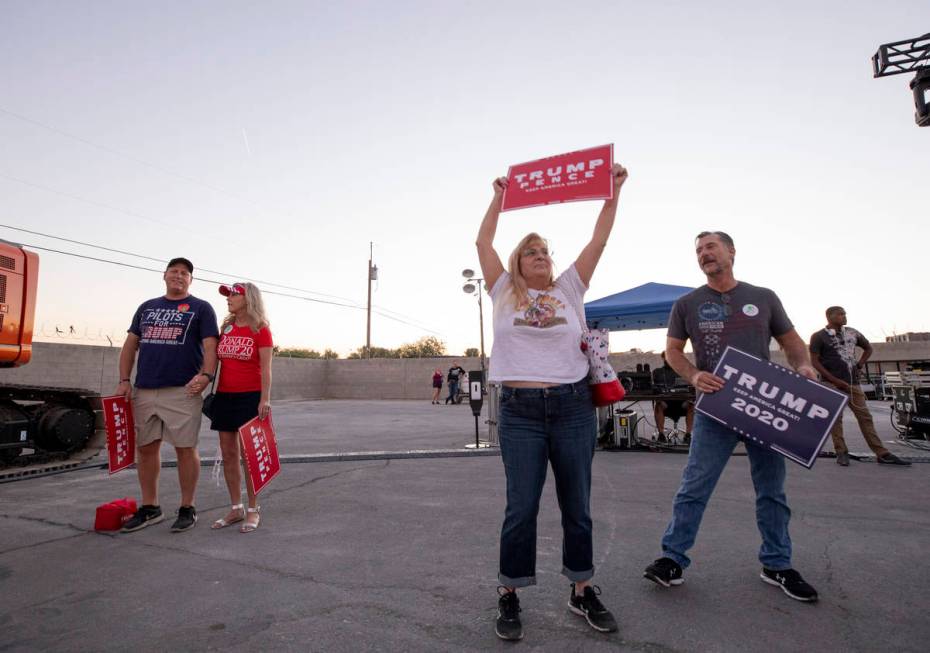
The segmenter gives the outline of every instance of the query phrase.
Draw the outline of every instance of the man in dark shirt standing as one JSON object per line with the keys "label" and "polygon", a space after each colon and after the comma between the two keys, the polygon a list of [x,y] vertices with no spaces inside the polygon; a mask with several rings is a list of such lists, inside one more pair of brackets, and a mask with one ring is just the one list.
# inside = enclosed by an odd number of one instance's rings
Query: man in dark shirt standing
{"label": "man in dark shirt standing", "polygon": [[[860,384],[860,371],[873,352],[868,340],[858,331],[846,326],[847,319],[845,310],[839,306],[833,306],[826,310],[827,326],[813,334],[810,339],[810,351],[813,364],[824,380],[830,383],[838,390],[850,396],[848,405],[853,412],[865,440],[876,456],[877,462],[882,464],[909,465],[886,449],[878,436]],[[835,423],[831,431],[837,465],[849,466],[849,456],[843,433],[842,416]],[[860,358],[856,359],[855,350],[857,346],[864,350]]]}
{"label": "man in dark shirt standing", "polygon": [[[664,427],[665,417],[669,418],[676,422],[683,415],[686,419],[686,426],[684,444],[690,444],[694,415],[693,402],[689,400],[661,399],[653,401],[653,408],[658,440],[663,443],[666,439]],[[668,363],[664,350],[661,354],[663,365],[652,372],[653,391],[660,394],[668,393],[675,388],[679,378],[677,374]]]}
{"label": "man in dark shirt standing", "polygon": [[[700,393],[711,393],[724,388],[725,380],[711,373],[728,345],[768,361],[770,340],[773,336],[784,350],[790,365],[801,375],[816,380],[816,372],[810,363],[806,346],[793,327],[775,293],[768,289],[737,281],[733,274],[735,248],[732,238],[721,231],[699,233],[696,240],[697,262],[707,278],[707,284],[678,299],[670,315],[665,355],[671,367]],[[734,431],[699,413],[695,421],[688,461],[673,506],[673,515],[661,542],[662,556],[646,568],[644,576],[665,588],[683,583],[683,570],[691,563],[686,553],[694,544],[703,514],[715,486],[739,439]],[[762,541],[758,556],[763,568],[759,577],[766,583],[781,587],[788,596],[800,601],[815,602],[819,595],[791,565],[791,542],[788,530],[790,512],[784,490],[785,460],[781,455],[746,440],[745,444],[756,495],[756,518]],[[688,338],[692,342],[696,366],[685,357],[684,347]]]}
{"label": "man in dark shirt standing", "polygon": [[[119,357],[120,380],[115,394],[131,398],[136,426],[137,469],[142,495],[142,504],[137,511],[123,526],[123,533],[139,530],[164,519],[158,498],[159,477],[161,468],[160,449],[163,439],[175,447],[181,496],[177,519],[170,530],[180,532],[192,528],[197,520],[194,497],[200,466],[197,445],[201,419],[202,392],[213,379],[217,365],[216,351],[218,332],[215,312],[209,303],[192,296],[188,292],[192,280],[193,264],[184,257],[170,260],[163,276],[166,288],[165,295],[144,302],[135,313]],[[138,353],[134,389],[130,377]]]}
{"label": "man in dark shirt standing", "polygon": [[449,396],[445,399],[445,404],[456,403],[456,399],[459,392],[459,387],[461,380],[465,373],[465,371],[460,365],[459,361],[455,360],[448,372],[447,379],[449,390]]}

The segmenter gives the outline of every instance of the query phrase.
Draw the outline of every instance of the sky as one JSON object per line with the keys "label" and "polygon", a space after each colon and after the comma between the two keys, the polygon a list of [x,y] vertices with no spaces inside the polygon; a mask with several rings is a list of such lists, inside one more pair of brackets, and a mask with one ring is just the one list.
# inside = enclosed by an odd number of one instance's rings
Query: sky
{"label": "sky", "polygon": [[[0,0],[0,143],[0,238],[33,246],[41,258],[35,340],[119,345],[137,305],[165,290],[158,271],[171,256],[187,256],[197,267],[191,292],[226,313],[215,282],[253,279],[263,290],[277,345],[349,353],[364,344],[369,246],[380,277],[373,287],[372,345],[391,348],[434,334],[456,355],[479,343],[478,299],[463,292],[462,269],[479,269],[473,240],[491,196],[491,182],[512,164],[609,142],[629,172],[613,234],[585,298],[589,301],[652,281],[692,287],[705,282],[694,257],[694,235],[703,230],[726,230],[736,240],[736,278],[776,290],[803,339],[823,324],[827,305],[844,305],[851,324],[875,342],[905,331],[930,331],[925,254],[930,235],[926,194],[930,157],[930,129],[916,127],[908,74],[873,80],[870,58],[880,44],[930,33],[930,2],[802,2],[572,2],[57,2]],[[567,269],[590,237],[600,203],[583,202],[504,213],[494,243],[504,261],[523,234],[536,230],[548,238],[558,270]],[[612,333],[613,351],[662,349],[664,330]],[[490,310],[486,310],[486,348],[491,349]],[[95,261],[47,249],[125,264]]]}

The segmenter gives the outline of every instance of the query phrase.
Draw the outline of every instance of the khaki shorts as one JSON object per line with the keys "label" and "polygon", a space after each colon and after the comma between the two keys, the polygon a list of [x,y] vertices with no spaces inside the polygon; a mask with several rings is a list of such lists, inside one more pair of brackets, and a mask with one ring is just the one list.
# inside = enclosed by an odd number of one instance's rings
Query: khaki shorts
{"label": "khaki shorts", "polygon": [[136,446],[140,447],[162,439],[176,447],[197,447],[201,421],[202,395],[189,396],[184,386],[153,389],[135,388],[133,398],[133,411],[136,424]]}

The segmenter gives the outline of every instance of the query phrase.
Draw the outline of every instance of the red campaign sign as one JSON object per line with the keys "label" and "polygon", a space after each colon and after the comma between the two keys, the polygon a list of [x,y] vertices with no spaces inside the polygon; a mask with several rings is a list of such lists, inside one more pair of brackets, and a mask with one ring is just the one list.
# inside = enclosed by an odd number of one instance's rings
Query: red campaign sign
{"label": "red campaign sign", "polygon": [[511,166],[507,175],[509,182],[503,196],[502,211],[575,201],[613,198],[613,182],[610,171],[613,164],[613,144],[610,144],[549,157]]}
{"label": "red campaign sign", "polygon": [[245,460],[255,493],[258,494],[280,471],[280,464],[273,425],[270,416],[263,421],[257,416],[238,429],[238,431]]}
{"label": "red campaign sign", "polygon": [[131,402],[121,395],[101,398],[106,428],[109,465],[109,471],[111,475],[129,467],[135,463],[135,426]]}

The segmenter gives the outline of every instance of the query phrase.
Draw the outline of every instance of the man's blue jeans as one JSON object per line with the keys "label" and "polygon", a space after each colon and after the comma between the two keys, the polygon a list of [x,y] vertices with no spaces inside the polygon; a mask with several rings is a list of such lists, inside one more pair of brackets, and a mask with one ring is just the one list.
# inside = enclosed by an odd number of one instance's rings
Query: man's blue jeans
{"label": "man's blue jeans", "polygon": [[506,587],[523,587],[535,584],[537,521],[540,499],[547,472],[547,462],[552,467],[562,519],[563,535],[563,574],[574,582],[588,580],[594,575],[592,531],[590,508],[591,469],[596,438],[596,418],[587,381],[539,389],[502,387],[500,399],[499,436],[507,483],[507,503],[501,535],[499,582]]}
{"label": "man's blue jeans", "polygon": [[455,400],[459,392],[459,380],[449,380],[449,395],[446,399],[446,403],[450,402],[455,403]]}
{"label": "man's blue jeans", "polygon": [[[704,511],[719,478],[739,439],[734,431],[699,413],[695,419],[688,461],[684,471],[682,481],[673,503],[673,516],[662,539],[663,554],[685,568],[691,563],[686,553],[694,544]],[[765,568],[776,570],[791,569],[791,542],[788,530],[790,512],[784,491],[785,461],[781,455],[752,443],[746,443],[752,479],[756,495],[756,522],[763,540],[758,557]]]}

